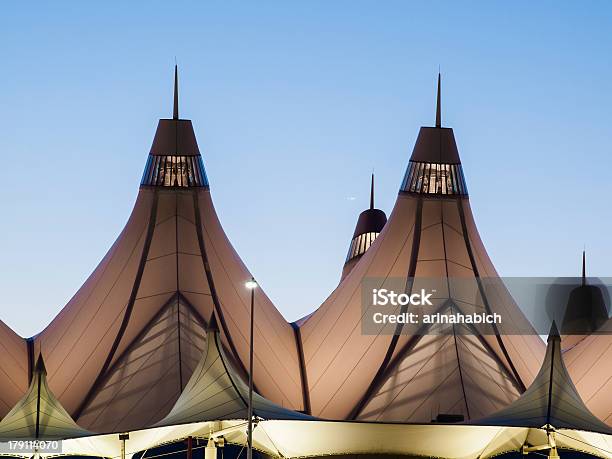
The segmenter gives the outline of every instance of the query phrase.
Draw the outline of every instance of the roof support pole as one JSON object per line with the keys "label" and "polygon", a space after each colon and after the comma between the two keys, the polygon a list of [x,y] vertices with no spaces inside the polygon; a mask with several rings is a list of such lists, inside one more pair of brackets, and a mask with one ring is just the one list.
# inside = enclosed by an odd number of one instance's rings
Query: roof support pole
{"label": "roof support pole", "polygon": [[130,439],[129,438],[129,433],[124,433],[119,435],[119,439],[121,442],[121,459],[126,459],[126,451],[125,446],[126,440]]}
{"label": "roof support pole", "polygon": [[252,459],[253,455],[252,446],[253,422],[253,369],[254,347],[254,303],[255,287],[256,285],[253,277],[250,282],[252,282],[246,286],[250,289],[250,335],[249,358],[249,382],[248,405],[248,442],[247,459]]}

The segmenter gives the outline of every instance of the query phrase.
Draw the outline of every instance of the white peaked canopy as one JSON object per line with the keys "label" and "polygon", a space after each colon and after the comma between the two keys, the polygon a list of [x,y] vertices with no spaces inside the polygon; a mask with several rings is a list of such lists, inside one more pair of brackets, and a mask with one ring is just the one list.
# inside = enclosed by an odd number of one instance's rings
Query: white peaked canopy
{"label": "white peaked canopy", "polygon": [[[220,223],[212,201],[209,185],[191,121],[178,118],[178,88],[175,84],[175,118],[160,120],[147,162],[135,206],[123,231],[93,273],[48,327],[35,338],[34,350],[44,355],[48,370],[49,385],[67,410],[81,426],[96,432],[114,432],[144,428],[160,420],[169,412],[188,382],[206,345],[206,331],[213,313],[218,318],[222,341],[239,366],[244,369],[248,356],[250,292],[243,286],[252,276],[230,243]],[[255,389],[266,397],[291,408],[303,409],[303,398],[295,331],[259,288],[255,297],[257,313],[255,320]]]}
{"label": "white peaked canopy", "polygon": [[0,422],[0,441],[34,439],[49,440],[79,437],[91,435],[91,433],[79,427],[65,410],[49,389],[46,379],[46,370],[41,356],[40,355],[33,372],[32,380],[26,394]]}
{"label": "white peaked canopy", "polygon": [[20,337],[4,323],[0,319],[0,419],[8,413],[8,412],[23,395],[28,387],[28,377],[30,373],[28,370],[28,356],[26,340]]}
{"label": "white peaked canopy", "polygon": [[495,425],[538,428],[545,426],[551,426],[555,429],[568,429],[608,434],[612,434],[612,429],[592,414],[583,402],[570,377],[564,363],[561,351],[561,339],[554,321],[548,339],[545,358],[541,368],[533,383],[520,397],[507,407],[487,418],[475,422],[480,425]]}
{"label": "white peaked canopy", "polygon": [[[210,332],[207,336],[207,344],[201,360],[181,395],[168,415],[158,422],[155,426],[167,426],[207,421],[236,420],[248,419],[248,387],[240,376],[223,350],[218,332]],[[314,419],[309,416],[282,407],[273,403],[254,392],[253,397],[253,412],[255,417],[262,419],[291,420],[299,420]]]}
{"label": "white peaked canopy", "polygon": [[401,288],[410,291],[413,278],[459,278],[476,283],[483,278],[498,279],[497,273],[480,238],[471,209],[453,130],[438,125],[421,128],[396,203],[383,230],[341,283],[315,312],[299,322],[311,414],[323,418],[410,422],[429,422],[441,415],[455,415],[470,419],[482,418],[506,406],[530,385],[537,373],[543,359],[545,347],[503,285],[471,296],[452,286],[438,293],[433,307],[442,312],[447,309],[498,313],[523,334],[478,333],[466,334],[452,327],[442,330],[426,328],[414,331],[401,326],[393,332],[383,325],[368,335],[363,333],[362,324],[367,312],[363,307],[363,288],[368,281],[377,283],[371,287],[397,290],[398,280]]}

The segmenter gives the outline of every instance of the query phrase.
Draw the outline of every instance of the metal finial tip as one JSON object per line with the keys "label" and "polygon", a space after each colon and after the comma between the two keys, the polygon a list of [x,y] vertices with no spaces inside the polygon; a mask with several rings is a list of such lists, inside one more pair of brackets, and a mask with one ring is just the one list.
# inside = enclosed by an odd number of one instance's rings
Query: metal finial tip
{"label": "metal finial tip", "polygon": [[582,284],[583,286],[586,285],[586,259],[585,250],[583,250],[582,255]]}
{"label": "metal finial tip", "polygon": [[439,128],[440,126],[441,128],[441,75],[442,74],[438,73],[437,92],[436,114],[436,122],[435,126]]}
{"label": "metal finial tip", "polygon": [[560,333],[555,321],[553,320],[550,331],[549,332],[548,341],[555,339],[560,340]]}
{"label": "metal finial tip", "polygon": [[372,173],[371,176],[371,184],[370,203],[370,209],[374,209],[374,173]]}
{"label": "metal finial tip", "polygon": [[173,115],[173,119],[179,119],[178,102],[178,66],[179,65],[175,64],[174,75],[174,94]]}
{"label": "metal finial tip", "polygon": [[46,370],[43,358],[41,353],[40,352],[35,365],[35,371],[41,373],[46,373]]}

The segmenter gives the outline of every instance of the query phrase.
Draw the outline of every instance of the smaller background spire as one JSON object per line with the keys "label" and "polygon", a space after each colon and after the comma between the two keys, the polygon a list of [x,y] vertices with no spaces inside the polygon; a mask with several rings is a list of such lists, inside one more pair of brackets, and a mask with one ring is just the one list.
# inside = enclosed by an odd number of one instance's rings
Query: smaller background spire
{"label": "smaller background spire", "polygon": [[556,339],[560,340],[561,338],[560,333],[557,326],[555,321],[553,319],[551,326],[548,337],[548,342],[552,339]]}
{"label": "smaller background spire", "polygon": [[440,128],[441,126],[441,75],[442,74],[438,73],[437,97],[436,112],[436,122],[435,127]]}
{"label": "smaller background spire", "polygon": [[370,203],[370,209],[374,209],[374,173],[372,173],[371,178],[371,184]]}
{"label": "smaller background spire", "polygon": [[46,374],[46,368],[43,359],[42,354],[39,354],[35,367],[34,371],[38,373],[42,373]]}
{"label": "smaller background spire", "polygon": [[173,114],[173,119],[179,119],[178,102],[178,67],[176,63],[175,65],[174,78],[174,93]]}
{"label": "smaller background spire", "polygon": [[586,284],[586,263],[585,250],[583,250],[582,257],[582,285],[585,286]]}

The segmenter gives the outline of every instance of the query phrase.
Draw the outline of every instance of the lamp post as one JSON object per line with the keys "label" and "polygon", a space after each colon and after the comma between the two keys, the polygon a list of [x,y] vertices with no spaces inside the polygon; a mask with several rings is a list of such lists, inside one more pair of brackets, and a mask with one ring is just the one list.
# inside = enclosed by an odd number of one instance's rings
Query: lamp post
{"label": "lamp post", "polygon": [[129,440],[129,433],[121,433],[123,434],[119,434],[119,439],[121,442],[121,459],[125,459],[126,457],[126,450],[125,448],[126,440]]}
{"label": "lamp post", "polygon": [[255,290],[258,285],[253,277],[245,283],[245,287],[251,291],[250,300],[250,338],[249,361],[249,387],[248,410],[248,427],[247,438],[248,444],[247,459],[252,459],[252,445],[253,423],[253,406],[252,402],[253,392],[253,366],[254,344],[254,298]]}

